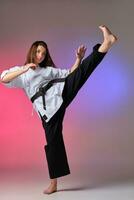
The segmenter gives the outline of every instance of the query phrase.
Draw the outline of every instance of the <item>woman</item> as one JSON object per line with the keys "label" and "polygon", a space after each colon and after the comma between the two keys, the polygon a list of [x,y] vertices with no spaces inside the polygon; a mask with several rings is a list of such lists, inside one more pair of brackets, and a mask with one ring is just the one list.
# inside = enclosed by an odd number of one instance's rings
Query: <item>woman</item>
{"label": "woman", "polygon": [[117,39],[110,31],[106,26],[99,26],[103,34],[104,39],[102,44],[98,44],[93,47],[93,52],[86,58],[81,62],[85,54],[86,49],[85,46],[80,46],[77,50],[76,56],[76,60],[73,66],[69,69],[62,69],[56,68],[52,60],[46,43],[42,41],[37,41],[33,43],[28,53],[26,62],[24,66],[16,66],[2,72],[1,77],[1,82],[5,84],[8,87],[19,87],[23,89],[32,102],[42,122],[43,127],[45,131],[47,145],[44,146],[45,151],[48,165],[49,174],[51,181],[49,187],[43,192],[46,194],[50,194],[57,191],[57,178],[63,176],[70,174],[70,171],[67,158],[62,132],[62,124],[65,112],[68,106],[72,101],[86,81],[91,74],[102,60],[108,51]]}

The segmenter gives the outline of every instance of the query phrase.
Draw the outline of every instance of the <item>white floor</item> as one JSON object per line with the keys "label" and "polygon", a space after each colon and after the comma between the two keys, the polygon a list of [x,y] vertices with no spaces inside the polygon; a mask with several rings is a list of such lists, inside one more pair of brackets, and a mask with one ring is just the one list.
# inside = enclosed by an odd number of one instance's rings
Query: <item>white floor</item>
{"label": "white floor", "polygon": [[131,177],[127,178],[118,179],[109,180],[105,178],[103,181],[98,179],[91,179],[85,174],[81,175],[75,174],[75,176],[72,174],[68,176],[63,177],[58,180],[58,192],[54,193],[50,195],[43,194],[43,189],[46,188],[49,182],[49,178],[45,175],[40,175],[36,173],[31,172],[31,173],[27,172],[27,173],[23,172],[11,173],[2,173],[0,176],[0,200],[40,200],[44,199],[67,200],[90,200],[88,199],[95,200],[134,200],[134,181]]}

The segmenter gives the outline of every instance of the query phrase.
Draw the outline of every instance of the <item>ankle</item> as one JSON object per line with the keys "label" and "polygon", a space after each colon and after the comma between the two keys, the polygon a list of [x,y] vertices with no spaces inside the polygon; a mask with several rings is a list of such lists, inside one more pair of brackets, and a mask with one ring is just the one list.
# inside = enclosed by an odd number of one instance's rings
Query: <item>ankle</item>
{"label": "ankle", "polygon": [[51,179],[51,184],[56,185],[57,185],[57,179]]}
{"label": "ankle", "polygon": [[104,41],[101,46],[100,46],[98,50],[99,52],[104,53],[108,52],[109,48],[110,49],[112,45],[112,43],[108,41]]}

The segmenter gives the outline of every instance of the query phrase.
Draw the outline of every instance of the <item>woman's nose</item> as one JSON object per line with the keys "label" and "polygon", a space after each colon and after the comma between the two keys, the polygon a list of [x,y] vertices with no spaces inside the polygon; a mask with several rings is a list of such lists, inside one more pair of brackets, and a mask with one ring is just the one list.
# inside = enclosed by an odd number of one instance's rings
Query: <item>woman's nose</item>
{"label": "woman's nose", "polygon": [[42,58],[42,54],[40,54],[37,56],[41,59]]}

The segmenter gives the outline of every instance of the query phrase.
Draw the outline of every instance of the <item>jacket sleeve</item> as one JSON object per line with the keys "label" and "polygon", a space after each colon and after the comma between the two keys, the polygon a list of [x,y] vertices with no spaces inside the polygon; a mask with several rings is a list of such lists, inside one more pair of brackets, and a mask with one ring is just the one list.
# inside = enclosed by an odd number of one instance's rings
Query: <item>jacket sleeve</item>
{"label": "jacket sleeve", "polygon": [[64,78],[68,76],[70,72],[70,69],[64,69],[51,67],[51,71],[53,79],[54,78]]}
{"label": "jacket sleeve", "polygon": [[[2,85],[3,84],[7,87],[12,88],[24,88],[25,84],[25,76],[26,75],[22,74],[20,75],[9,82],[8,83],[4,83],[2,81]],[[15,71],[21,68],[19,66],[15,66],[10,68],[6,70],[5,70],[1,73],[0,78],[2,79],[7,73]]]}

